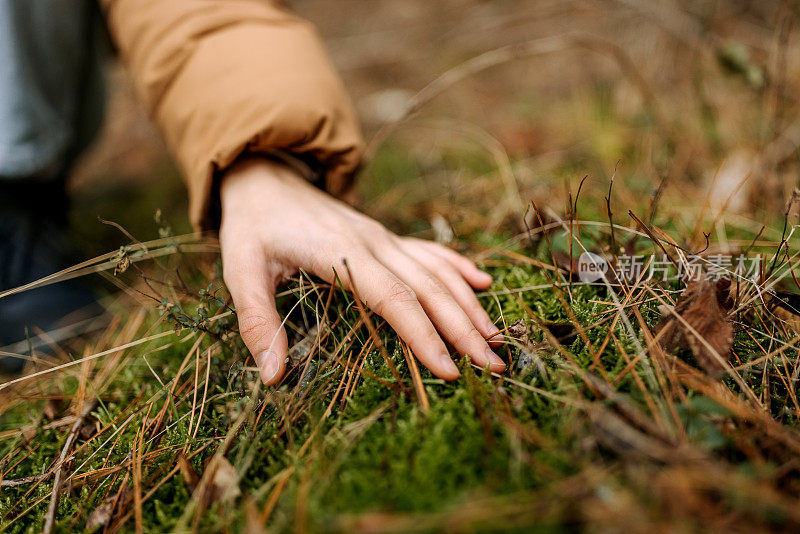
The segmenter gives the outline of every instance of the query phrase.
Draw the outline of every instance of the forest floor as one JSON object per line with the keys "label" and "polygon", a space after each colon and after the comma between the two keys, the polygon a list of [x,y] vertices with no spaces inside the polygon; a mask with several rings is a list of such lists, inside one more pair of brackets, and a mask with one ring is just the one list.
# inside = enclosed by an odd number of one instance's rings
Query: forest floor
{"label": "forest floor", "polygon": [[[380,1],[366,19],[394,16],[403,32],[361,36],[382,43],[420,30],[458,44],[442,50],[430,74],[417,65],[411,45],[393,47],[410,55],[377,60],[347,38],[355,24],[301,0],[297,9],[318,21],[366,122],[369,157],[360,181],[361,208],[399,233],[438,240],[468,255],[495,278],[479,298],[502,331],[507,372],[493,375],[460,358],[461,378],[449,384],[430,375],[384,322],[339,288],[300,273],[285,285],[279,299],[291,342],[289,372],[280,387],[264,388],[238,335],[234,310],[225,291],[215,238],[187,232],[175,171],[161,158],[157,144],[141,146],[138,155],[95,156],[78,176],[72,217],[89,259],[58,278],[77,273],[98,282],[108,314],[102,326],[75,338],[50,340],[45,350],[20,351],[29,362],[23,374],[0,380],[0,530],[11,532],[70,531],[334,532],[589,531],[796,531],[800,526],[800,400],[800,283],[794,270],[800,244],[792,232],[800,222],[798,175],[800,64],[794,4],[695,3],[651,13],[647,2],[595,2],[441,2],[439,23],[422,24],[431,13]],[[587,281],[587,251],[610,265],[603,278]],[[116,170],[137,179],[91,187]],[[455,29],[481,21],[470,43]],[[97,216],[118,222],[128,233],[97,222]],[[596,14],[615,5],[600,25]]]}

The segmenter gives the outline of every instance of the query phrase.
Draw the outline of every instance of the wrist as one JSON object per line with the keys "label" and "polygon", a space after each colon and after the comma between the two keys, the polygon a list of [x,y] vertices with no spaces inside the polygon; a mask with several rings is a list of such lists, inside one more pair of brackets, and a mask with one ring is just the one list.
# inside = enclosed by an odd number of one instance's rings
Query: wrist
{"label": "wrist", "polygon": [[302,182],[306,181],[294,169],[279,161],[259,156],[246,156],[238,160],[222,174],[219,184],[219,193],[224,217],[227,208],[237,210],[242,208],[255,201],[263,201],[265,196],[275,198],[280,190],[287,186],[292,186],[294,182]]}

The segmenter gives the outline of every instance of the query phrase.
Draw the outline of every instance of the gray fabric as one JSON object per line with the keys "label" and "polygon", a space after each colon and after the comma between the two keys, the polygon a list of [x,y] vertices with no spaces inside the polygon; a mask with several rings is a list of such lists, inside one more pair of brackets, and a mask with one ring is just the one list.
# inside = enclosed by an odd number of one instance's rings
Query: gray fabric
{"label": "gray fabric", "polygon": [[61,175],[77,154],[89,141],[99,126],[104,103],[101,67],[104,55],[92,0],[0,0],[0,179],[48,179]]}

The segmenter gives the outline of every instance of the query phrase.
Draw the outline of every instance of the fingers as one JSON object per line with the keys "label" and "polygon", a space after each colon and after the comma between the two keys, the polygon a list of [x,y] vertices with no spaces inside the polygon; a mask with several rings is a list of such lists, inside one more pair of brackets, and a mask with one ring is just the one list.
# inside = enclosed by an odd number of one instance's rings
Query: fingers
{"label": "fingers", "polygon": [[[396,276],[407,284],[415,294],[418,301],[439,332],[449,342],[462,354],[467,355],[482,367],[488,365],[493,372],[502,372],[505,368],[505,364],[491,349],[482,335],[445,285],[412,257],[404,253],[399,247],[384,247],[374,251],[378,260],[390,269]],[[488,316],[484,319],[488,321]]]}
{"label": "fingers", "polygon": [[288,345],[287,336],[275,304],[275,290],[281,278],[281,268],[267,263],[261,251],[248,254],[237,251],[227,255],[223,249],[224,278],[234,302],[238,319],[240,334],[246,346],[254,358],[264,384],[271,385],[278,383],[284,374]]}
{"label": "fingers", "polygon": [[489,316],[479,302],[474,292],[454,266],[442,257],[433,253],[426,247],[419,246],[418,242],[399,239],[401,249],[424,267],[429,273],[435,277],[445,286],[461,309],[465,312],[474,326],[489,342],[490,346],[498,346],[502,340],[498,334],[499,330],[491,320]]}
{"label": "fingers", "polygon": [[437,243],[418,239],[408,240],[427,250],[451,264],[472,287],[476,289],[486,289],[492,284],[492,277],[478,268],[475,263],[458,253],[444,246]]}
{"label": "fingers", "polygon": [[[460,374],[436,330],[411,287],[395,275],[373,257],[366,254],[348,257],[349,269],[343,273],[344,267],[336,269],[345,287],[352,289],[354,287],[365,304],[387,321],[401,338],[406,342],[422,364],[438,377],[448,380],[455,380]],[[328,272],[314,272],[329,282],[333,282],[332,269]]]}
{"label": "fingers", "polygon": [[[435,375],[448,380],[456,379],[460,373],[452,360],[440,334],[462,354],[470,356],[473,361],[496,372],[504,371],[505,364],[490,348],[485,338],[498,332],[467,283],[475,287],[487,287],[492,278],[480,271],[473,263],[448,249],[418,240],[403,240],[392,238],[391,242],[381,241],[382,247],[357,248],[349,252],[349,269],[344,268],[337,246],[326,252],[317,247],[300,266],[330,282],[334,282],[334,266],[346,289],[355,289],[366,305],[389,322],[400,337],[406,341],[418,359]],[[260,370],[262,381],[268,385],[278,384],[284,375],[288,341],[274,299],[277,285],[284,275],[281,265],[267,261],[263,248],[247,251],[240,247],[223,247],[224,277],[236,307],[241,336]]]}

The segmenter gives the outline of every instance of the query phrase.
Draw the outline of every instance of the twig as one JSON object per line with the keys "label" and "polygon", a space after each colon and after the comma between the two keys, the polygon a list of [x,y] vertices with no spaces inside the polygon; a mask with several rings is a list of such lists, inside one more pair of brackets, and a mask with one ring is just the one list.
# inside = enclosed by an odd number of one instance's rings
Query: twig
{"label": "twig", "polygon": [[615,261],[617,257],[617,250],[616,239],[614,231],[613,214],[611,208],[612,189],[620,161],[619,159],[615,165],[614,171],[610,180],[608,192],[607,196],[605,197],[607,213],[609,223],[611,244],[611,254]]}
{"label": "twig", "polygon": [[133,470],[134,497],[134,508],[135,530],[136,534],[140,534],[143,532],[142,489],[142,456],[143,440],[146,429],[146,424],[142,427],[141,432],[137,432],[137,437],[134,441]]}
{"label": "twig", "polygon": [[17,479],[5,479],[0,482],[0,487],[16,487],[39,481],[49,477],[50,473],[44,473],[46,474],[30,476]]}

